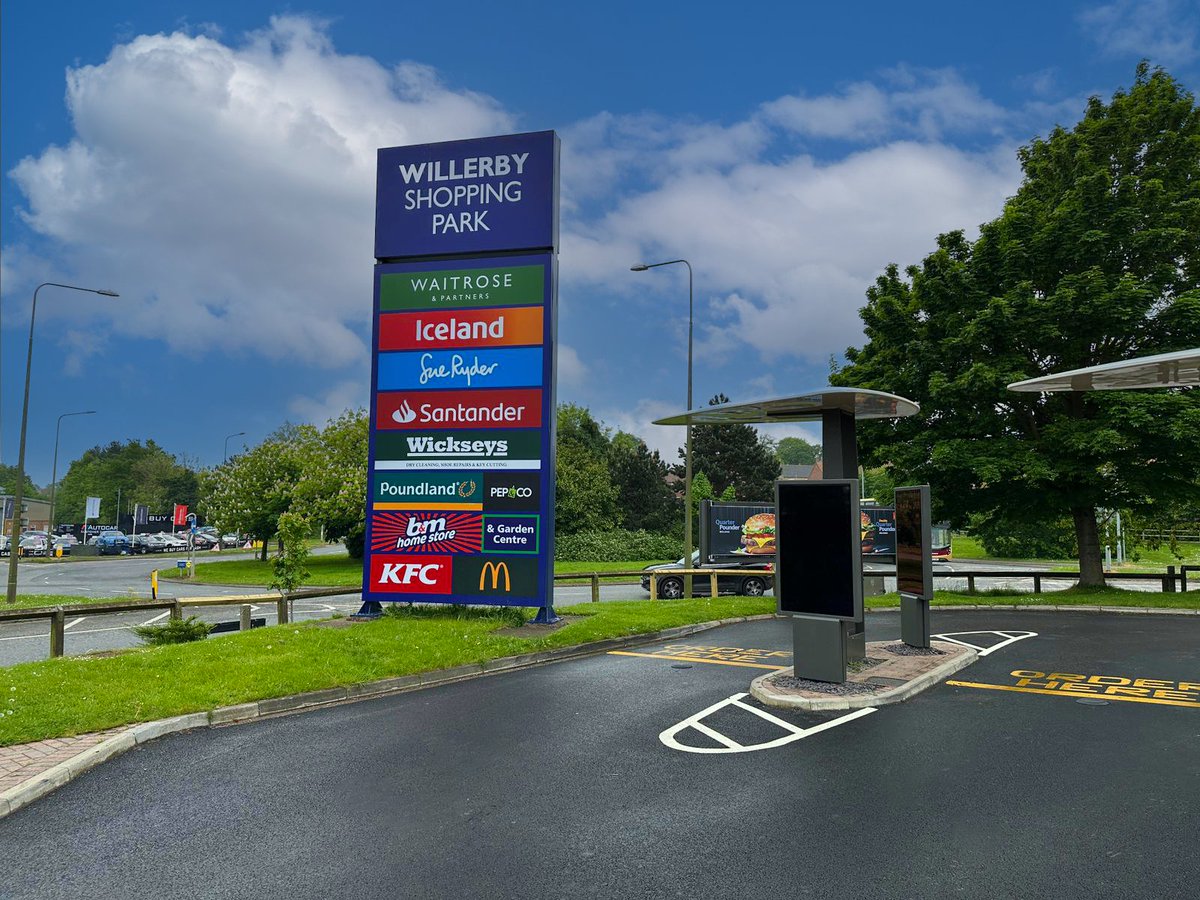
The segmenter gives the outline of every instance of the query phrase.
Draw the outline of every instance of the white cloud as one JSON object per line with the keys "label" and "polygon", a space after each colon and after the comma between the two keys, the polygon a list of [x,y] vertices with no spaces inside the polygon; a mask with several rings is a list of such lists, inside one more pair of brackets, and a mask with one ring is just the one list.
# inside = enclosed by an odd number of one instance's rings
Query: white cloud
{"label": "white cloud", "polygon": [[1113,56],[1146,57],[1154,64],[1165,65],[1186,64],[1200,58],[1200,10],[1192,0],[1118,0],[1080,13],[1079,21],[1085,33],[1106,53]]}
{"label": "white cloud", "polygon": [[582,384],[588,373],[588,368],[581,360],[577,351],[571,346],[560,342],[557,347],[557,378],[559,384],[576,385]]}
{"label": "white cloud", "polygon": [[[113,327],[136,335],[161,338],[179,350],[244,350],[275,359],[309,358],[315,365],[344,366],[367,353],[359,333],[370,315],[375,148],[509,131],[514,121],[492,100],[477,93],[449,91],[429,68],[407,63],[389,71],[373,60],[337,54],[319,24],[303,17],[280,17],[238,47],[190,34],[140,36],[116,47],[104,63],[69,71],[67,98],[77,136],[69,144],[20,161],[10,174],[27,197],[26,221],[35,232],[58,243],[90,281],[110,285],[124,295]],[[6,247],[7,287],[19,291],[39,277]]]}
{"label": "white cloud", "polygon": [[345,380],[333,385],[319,396],[296,395],[289,400],[288,408],[299,423],[309,423],[321,427],[346,411],[361,408],[367,408],[369,401],[368,387],[365,381]]}

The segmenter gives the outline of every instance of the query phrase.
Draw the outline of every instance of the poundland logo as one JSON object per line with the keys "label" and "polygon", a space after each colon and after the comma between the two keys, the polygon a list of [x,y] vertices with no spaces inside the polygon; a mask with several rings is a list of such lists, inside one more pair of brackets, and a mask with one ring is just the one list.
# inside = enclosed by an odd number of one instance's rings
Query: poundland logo
{"label": "poundland logo", "polygon": [[392,473],[377,473],[374,477],[374,499],[377,509],[417,508],[423,504],[436,508],[480,508],[483,500],[483,486],[481,476],[470,473],[439,473],[396,472]]}

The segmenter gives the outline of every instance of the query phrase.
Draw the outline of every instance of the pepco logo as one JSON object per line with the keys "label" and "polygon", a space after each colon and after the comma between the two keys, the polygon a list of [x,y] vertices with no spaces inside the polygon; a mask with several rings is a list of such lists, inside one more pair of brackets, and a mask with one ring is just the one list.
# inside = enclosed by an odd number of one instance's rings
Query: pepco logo
{"label": "pepco logo", "polygon": [[451,592],[452,559],[448,557],[435,557],[414,561],[411,557],[373,556],[371,562],[371,587],[374,591],[400,594],[411,593],[446,594]]}
{"label": "pepco logo", "polygon": [[515,486],[506,486],[493,486],[490,490],[490,496],[493,498],[509,498],[513,499],[524,498],[529,498],[533,496],[533,491],[531,487]]}
{"label": "pepco logo", "polygon": [[480,573],[479,586],[480,591],[485,590],[485,583],[489,574],[491,575],[490,590],[497,590],[502,573],[504,582],[503,592],[507,593],[511,592],[511,581],[508,566],[506,562],[495,563],[489,560],[483,566]]}

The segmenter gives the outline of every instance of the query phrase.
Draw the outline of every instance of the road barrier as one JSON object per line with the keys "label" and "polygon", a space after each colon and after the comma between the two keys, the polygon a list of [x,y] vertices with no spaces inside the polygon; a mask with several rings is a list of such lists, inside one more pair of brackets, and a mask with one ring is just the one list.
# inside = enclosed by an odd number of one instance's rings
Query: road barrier
{"label": "road barrier", "polygon": [[[169,610],[172,619],[182,619],[184,607],[224,606],[241,606],[241,622],[249,619],[249,604],[255,602],[275,602],[278,624],[285,624],[291,620],[290,605],[296,600],[345,595],[357,593],[356,587],[344,586],[331,588],[306,590],[284,595],[269,593],[212,597],[161,598],[157,600],[133,600],[121,603],[79,604],[16,610],[0,610],[0,623],[46,619],[50,621],[50,655],[55,658],[63,655],[65,637],[65,622],[68,615],[95,615],[142,611]],[[649,577],[650,599],[658,600],[658,581],[662,578],[689,575],[709,578],[711,596],[718,595],[718,576],[753,577],[773,577],[773,572],[744,568],[740,569],[673,569],[649,572],[642,570],[558,574],[553,581],[587,580],[591,584],[591,602],[600,602],[600,579]],[[1042,579],[1061,580],[1079,580],[1079,571],[1013,569],[942,572],[934,572],[933,579],[966,579],[968,593],[975,593],[978,579],[1032,578],[1034,593],[1042,592]],[[1180,567],[1168,566],[1166,573],[1105,573],[1105,581],[1158,581],[1164,594],[1189,590],[1189,573],[1200,573],[1200,566],[1185,565]],[[865,573],[877,577],[895,577],[894,569]]]}

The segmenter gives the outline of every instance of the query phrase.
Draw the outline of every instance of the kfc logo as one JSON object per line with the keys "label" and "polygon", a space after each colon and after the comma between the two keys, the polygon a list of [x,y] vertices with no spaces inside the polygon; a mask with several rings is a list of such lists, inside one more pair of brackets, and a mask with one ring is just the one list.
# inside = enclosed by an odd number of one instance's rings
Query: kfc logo
{"label": "kfc logo", "polygon": [[371,579],[372,591],[401,594],[413,593],[446,594],[451,592],[452,559],[448,557],[439,557],[415,561],[408,557],[373,556],[371,562]]}

